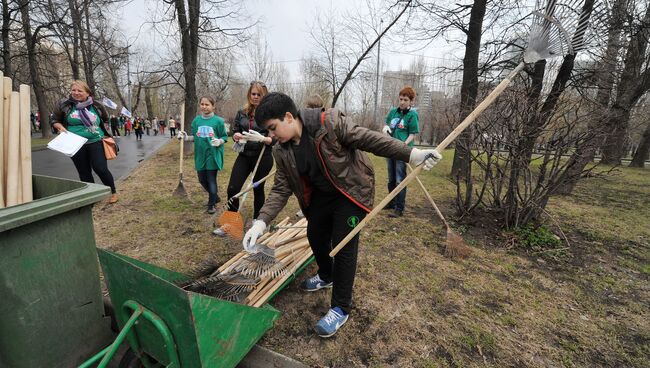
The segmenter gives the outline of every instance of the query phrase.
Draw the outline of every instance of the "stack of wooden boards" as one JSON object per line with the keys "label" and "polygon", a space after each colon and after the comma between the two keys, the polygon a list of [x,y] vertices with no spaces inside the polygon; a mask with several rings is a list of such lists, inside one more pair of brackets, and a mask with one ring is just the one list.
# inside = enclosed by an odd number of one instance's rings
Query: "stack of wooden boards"
{"label": "stack of wooden boards", "polygon": [[312,252],[307,239],[307,219],[302,219],[291,225],[288,217],[275,226],[277,230],[273,232],[268,232],[256,242],[274,250],[274,256],[271,263],[259,264],[257,260],[259,255],[240,252],[222,265],[217,270],[205,277],[199,278],[184,286],[185,289],[199,292],[216,297],[256,307],[260,307],[270,300],[289,278],[293,277],[312,256]]}
{"label": "stack of wooden boards", "polygon": [[20,85],[19,92],[12,91],[12,78],[6,77],[0,71],[0,79],[2,83],[0,91],[0,208],[12,206],[33,200],[32,187],[31,139],[30,102],[30,87],[26,85]]}

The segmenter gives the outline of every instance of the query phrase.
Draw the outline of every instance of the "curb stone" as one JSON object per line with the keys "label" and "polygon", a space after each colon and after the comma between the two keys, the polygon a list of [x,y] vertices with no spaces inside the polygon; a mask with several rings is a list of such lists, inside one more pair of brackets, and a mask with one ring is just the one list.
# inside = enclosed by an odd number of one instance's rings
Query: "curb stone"
{"label": "curb stone", "polygon": [[258,345],[255,345],[251,350],[237,366],[237,368],[308,368],[308,366],[298,361]]}

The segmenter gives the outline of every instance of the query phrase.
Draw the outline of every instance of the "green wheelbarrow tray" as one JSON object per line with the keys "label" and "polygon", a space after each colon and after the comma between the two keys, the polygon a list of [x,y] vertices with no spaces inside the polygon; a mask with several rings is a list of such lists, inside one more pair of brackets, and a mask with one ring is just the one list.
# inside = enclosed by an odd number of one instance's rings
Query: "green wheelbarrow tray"
{"label": "green wheelbarrow tray", "polygon": [[[235,303],[180,289],[175,283],[189,279],[187,275],[175,272],[105,250],[97,249],[118,324],[134,350],[139,356],[143,353],[153,358],[161,365],[171,367],[235,367],[279,317],[281,312],[267,304],[260,308]],[[294,277],[313,261],[312,256],[296,273]],[[293,277],[284,283],[278,292],[292,281]],[[110,346],[98,355],[110,350]],[[120,342],[116,340],[115,349]],[[148,362],[143,361],[146,367]]]}

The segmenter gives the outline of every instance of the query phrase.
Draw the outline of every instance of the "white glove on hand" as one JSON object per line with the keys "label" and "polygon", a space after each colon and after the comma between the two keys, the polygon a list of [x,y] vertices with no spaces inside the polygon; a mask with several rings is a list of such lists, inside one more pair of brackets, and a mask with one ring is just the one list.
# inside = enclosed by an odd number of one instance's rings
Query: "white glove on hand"
{"label": "white glove on hand", "polygon": [[179,140],[184,139],[184,136],[186,136],[186,133],[182,130],[178,132],[176,138]]}
{"label": "white glove on hand", "polygon": [[413,167],[417,166],[423,163],[424,166],[423,169],[428,171],[429,170],[442,159],[442,155],[435,150],[436,149],[421,150],[417,148],[413,148],[410,155],[409,162]]}
{"label": "white glove on hand", "polygon": [[265,222],[261,220],[255,220],[250,229],[246,233],[243,240],[243,247],[246,252],[253,253],[257,249],[256,244],[257,239],[266,231],[267,226]]}
{"label": "white glove on hand", "polygon": [[392,133],[392,131],[388,125],[384,125],[383,129],[382,127],[382,132],[385,134],[391,135]]}
{"label": "white glove on hand", "polygon": [[255,142],[264,142],[266,138],[265,136],[258,132],[254,130],[250,130],[242,133],[243,137],[248,141]]}
{"label": "white glove on hand", "polygon": [[212,138],[210,143],[211,143],[212,146],[217,147],[221,146],[224,142],[224,140],[220,138]]}

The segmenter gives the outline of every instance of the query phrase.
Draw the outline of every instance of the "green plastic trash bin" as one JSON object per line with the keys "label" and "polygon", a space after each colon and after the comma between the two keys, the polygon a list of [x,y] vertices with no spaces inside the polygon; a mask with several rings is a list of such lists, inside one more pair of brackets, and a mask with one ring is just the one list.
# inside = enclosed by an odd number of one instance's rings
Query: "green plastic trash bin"
{"label": "green plastic trash bin", "polygon": [[107,197],[111,190],[104,186],[44,176],[33,175],[34,201],[0,210],[0,367],[20,368],[25,367],[75,367],[111,342],[110,318],[105,316],[101,293],[98,263],[91,208],[93,204]]}

